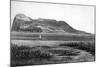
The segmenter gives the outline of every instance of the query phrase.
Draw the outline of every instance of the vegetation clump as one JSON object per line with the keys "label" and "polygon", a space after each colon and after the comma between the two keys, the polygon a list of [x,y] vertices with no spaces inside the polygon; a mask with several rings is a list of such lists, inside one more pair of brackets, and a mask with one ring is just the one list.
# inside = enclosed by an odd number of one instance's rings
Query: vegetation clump
{"label": "vegetation clump", "polygon": [[93,55],[95,55],[95,42],[69,42],[71,43],[61,44],[58,46],[67,46],[72,47],[78,49],[84,50],[91,53]]}
{"label": "vegetation clump", "polygon": [[50,53],[44,51],[44,53],[42,50],[35,48],[37,49],[32,50],[32,48],[27,46],[22,46],[12,45],[11,48],[11,59],[14,60],[26,60],[27,58],[27,60],[35,58],[46,59],[53,57],[52,56]]}

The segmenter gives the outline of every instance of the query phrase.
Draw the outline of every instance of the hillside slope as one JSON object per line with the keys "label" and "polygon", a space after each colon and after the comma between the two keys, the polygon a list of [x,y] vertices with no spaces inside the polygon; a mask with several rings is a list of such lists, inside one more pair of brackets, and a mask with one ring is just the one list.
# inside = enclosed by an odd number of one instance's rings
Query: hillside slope
{"label": "hillside slope", "polygon": [[30,32],[34,32],[32,33],[36,32],[41,33],[39,32],[50,33],[67,33],[65,32],[70,33],[85,34],[90,34],[83,31],[80,31],[73,28],[68,24],[66,23],[68,22],[62,21],[57,21],[53,19],[43,19],[41,18],[37,19],[33,19],[23,14],[17,14],[14,19],[13,22],[12,26],[11,31],[15,31],[19,32],[17,31],[27,32],[25,31]]}

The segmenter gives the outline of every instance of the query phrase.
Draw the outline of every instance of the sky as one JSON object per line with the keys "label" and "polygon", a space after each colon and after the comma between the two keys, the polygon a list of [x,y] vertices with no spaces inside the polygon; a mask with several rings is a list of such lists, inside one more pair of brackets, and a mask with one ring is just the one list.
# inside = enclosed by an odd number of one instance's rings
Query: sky
{"label": "sky", "polygon": [[34,19],[42,18],[49,19],[54,19],[58,21],[62,20],[63,21],[64,21],[74,28],[75,29],[88,32],[90,33],[94,33],[94,22],[95,24],[94,19],[95,21],[94,16],[94,9],[96,9],[92,6],[86,6],[72,5],[56,4],[44,3],[28,2],[12,1],[11,4],[11,25],[13,22],[14,18],[16,15],[17,14],[22,13],[20,14],[25,14],[25,15],[30,17]]}

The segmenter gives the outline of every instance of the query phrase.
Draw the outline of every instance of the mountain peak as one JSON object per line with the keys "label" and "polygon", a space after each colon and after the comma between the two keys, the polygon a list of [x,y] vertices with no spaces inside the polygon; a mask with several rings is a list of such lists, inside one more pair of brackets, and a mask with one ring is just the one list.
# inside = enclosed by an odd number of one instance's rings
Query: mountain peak
{"label": "mountain peak", "polygon": [[23,14],[17,14],[16,17],[16,19],[18,19],[26,21],[31,21],[31,19],[25,15]]}

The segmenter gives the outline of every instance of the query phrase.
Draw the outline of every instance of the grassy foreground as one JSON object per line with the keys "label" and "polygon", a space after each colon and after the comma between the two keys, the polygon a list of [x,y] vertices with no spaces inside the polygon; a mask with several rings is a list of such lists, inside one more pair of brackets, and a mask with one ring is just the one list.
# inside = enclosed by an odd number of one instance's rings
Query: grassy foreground
{"label": "grassy foreground", "polygon": [[95,59],[95,45],[94,47],[95,43],[93,42],[75,42],[77,43],[72,43],[60,44],[57,46],[36,46],[32,47],[26,46],[19,46],[16,44],[11,44],[11,66],[19,66],[30,65],[34,65],[49,64],[60,63],[64,63],[79,62],[85,62],[94,61]]}

